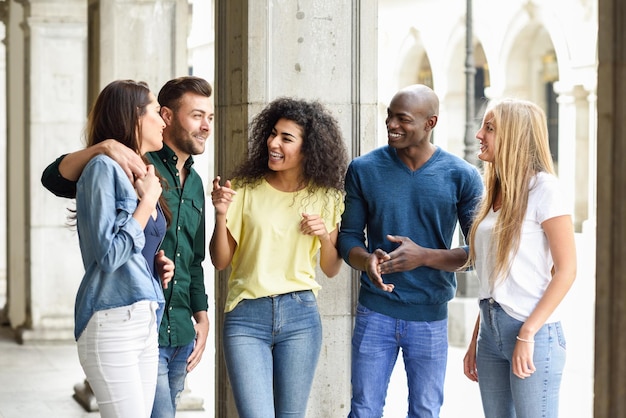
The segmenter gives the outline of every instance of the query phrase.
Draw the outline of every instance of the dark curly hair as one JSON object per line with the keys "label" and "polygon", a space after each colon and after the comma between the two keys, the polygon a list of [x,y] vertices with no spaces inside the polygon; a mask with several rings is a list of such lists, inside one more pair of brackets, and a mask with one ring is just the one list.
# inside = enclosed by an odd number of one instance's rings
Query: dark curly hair
{"label": "dark curly hair", "polygon": [[313,194],[317,189],[324,188],[334,189],[344,192],[344,178],[348,162],[348,154],[337,120],[317,101],[308,101],[294,98],[280,97],[271,102],[252,120],[249,131],[249,150],[247,159],[234,170],[232,177],[241,185],[257,185],[264,176],[271,171],[268,165],[269,155],[267,140],[279,119],[286,119],[297,123],[303,130],[302,154],[304,155],[302,183],[307,185],[308,194]]}

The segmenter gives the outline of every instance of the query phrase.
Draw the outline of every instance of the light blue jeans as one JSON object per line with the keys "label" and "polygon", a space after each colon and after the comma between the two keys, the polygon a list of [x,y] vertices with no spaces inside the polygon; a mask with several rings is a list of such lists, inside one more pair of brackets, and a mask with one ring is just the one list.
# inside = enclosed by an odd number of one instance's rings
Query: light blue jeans
{"label": "light blue jeans", "polygon": [[356,312],[355,326],[352,341],[352,396],[350,418],[378,418],[382,417],[389,382],[400,348],[402,350],[409,391],[408,417],[413,418],[439,417],[439,413],[443,400],[443,392],[448,350],[447,319],[432,322],[410,321],[395,319],[378,313],[358,304]]}
{"label": "light blue jeans", "polygon": [[513,374],[511,361],[516,342],[516,337],[523,323],[509,316],[495,300],[491,299],[480,300],[480,329],[477,347],[477,368],[484,413],[486,418],[558,418],[559,391],[566,354],[566,343],[560,322],[545,324],[535,335],[533,360],[536,370],[529,378],[521,379]]}
{"label": "light blue jeans", "polygon": [[167,346],[159,346],[159,358],[158,373],[155,398],[151,418],[172,418],[175,416],[176,408],[180,394],[184,388],[184,384],[187,373],[187,360],[194,348],[195,344],[195,340],[184,346],[177,347]]}
{"label": "light blue jeans", "polygon": [[321,348],[322,328],[315,295],[310,291],[301,291],[270,297],[241,301],[233,311],[226,313],[224,325],[223,342],[226,364],[237,408],[240,418],[264,418],[305,417],[311,387]]}

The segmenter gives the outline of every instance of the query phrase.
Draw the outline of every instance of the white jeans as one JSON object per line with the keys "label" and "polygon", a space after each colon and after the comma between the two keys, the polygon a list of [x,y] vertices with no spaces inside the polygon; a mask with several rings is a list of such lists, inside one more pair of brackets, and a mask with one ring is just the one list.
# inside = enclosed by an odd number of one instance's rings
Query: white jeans
{"label": "white jeans", "polygon": [[80,362],[88,382],[93,390],[103,418],[115,417],[132,418],[150,417],[155,394],[158,365],[158,332],[156,324],[156,316],[157,302],[139,301],[132,305],[95,312],[78,340],[78,353]]}

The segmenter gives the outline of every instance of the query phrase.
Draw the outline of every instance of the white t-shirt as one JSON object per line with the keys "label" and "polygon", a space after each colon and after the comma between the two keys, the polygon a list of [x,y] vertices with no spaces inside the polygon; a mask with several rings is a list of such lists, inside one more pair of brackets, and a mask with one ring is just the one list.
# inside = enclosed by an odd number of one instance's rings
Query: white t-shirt
{"label": "white t-shirt", "polygon": [[[505,312],[517,320],[525,321],[534,309],[551,280],[551,271],[553,262],[547,239],[541,224],[548,219],[564,215],[570,215],[571,211],[567,209],[558,179],[554,176],[541,171],[531,181],[527,210],[521,232],[520,246],[516,254],[512,253],[513,259],[510,270],[505,278],[496,280],[495,289],[490,289],[489,278],[494,269],[495,259],[495,243],[492,249],[492,233],[498,214],[492,209],[476,230],[475,243],[476,262],[475,267],[480,282],[479,299],[492,298],[501,305]],[[557,308],[546,322],[554,322],[559,320]]]}

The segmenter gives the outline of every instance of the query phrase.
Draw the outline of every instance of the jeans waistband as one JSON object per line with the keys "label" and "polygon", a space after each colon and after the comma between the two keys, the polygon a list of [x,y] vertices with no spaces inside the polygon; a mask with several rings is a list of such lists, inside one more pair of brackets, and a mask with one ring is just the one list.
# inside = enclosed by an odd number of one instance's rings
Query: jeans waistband
{"label": "jeans waistband", "polygon": [[269,298],[277,298],[282,296],[295,295],[301,294],[303,293],[312,292],[312,290],[308,289],[307,290],[303,290],[299,291],[289,292],[281,294],[277,294],[266,296]]}
{"label": "jeans waistband", "polygon": [[494,307],[500,307],[499,303],[492,298],[486,298],[480,300],[480,305],[487,304]]}

